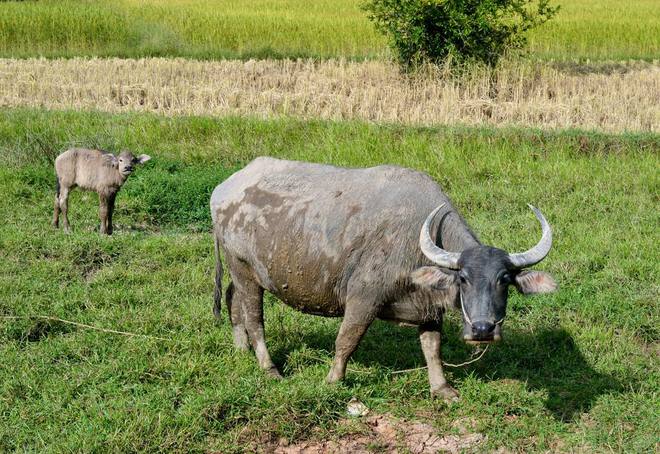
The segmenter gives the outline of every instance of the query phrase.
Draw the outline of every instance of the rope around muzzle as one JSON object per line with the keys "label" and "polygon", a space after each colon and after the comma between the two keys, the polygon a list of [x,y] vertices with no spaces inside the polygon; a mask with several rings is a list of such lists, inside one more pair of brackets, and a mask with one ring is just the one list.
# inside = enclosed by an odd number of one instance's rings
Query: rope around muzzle
{"label": "rope around muzzle", "polygon": [[[459,292],[461,307],[462,312],[465,319],[472,328],[473,324],[465,309],[463,300],[462,295],[463,294]],[[502,317],[502,318],[493,324],[498,325],[502,323],[505,317]]]}
{"label": "rope around muzzle", "polygon": [[[479,356],[468,361],[457,364],[448,363],[444,361],[442,361],[443,366],[454,368],[462,367],[476,362],[480,360],[484,356],[488,349],[489,345],[488,343],[485,348],[480,352]],[[464,318],[471,328],[473,324],[464,306],[463,298],[461,293],[459,291],[461,310]],[[392,374],[398,374],[427,369],[429,366],[422,366],[422,367],[393,371]],[[505,317],[503,317],[494,323],[498,325],[502,323]]]}

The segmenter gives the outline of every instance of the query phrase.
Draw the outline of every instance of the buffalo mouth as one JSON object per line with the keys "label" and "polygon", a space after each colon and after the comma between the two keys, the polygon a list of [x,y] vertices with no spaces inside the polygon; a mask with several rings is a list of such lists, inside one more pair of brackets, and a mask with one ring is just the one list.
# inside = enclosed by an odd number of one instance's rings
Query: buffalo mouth
{"label": "buffalo mouth", "polygon": [[[502,340],[501,324],[494,324],[494,327],[481,327],[476,323],[472,325],[465,323],[463,329],[463,338],[464,342],[474,345],[479,344],[486,344],[498,342]],[[474,325],[477,325],[476,330]]]}

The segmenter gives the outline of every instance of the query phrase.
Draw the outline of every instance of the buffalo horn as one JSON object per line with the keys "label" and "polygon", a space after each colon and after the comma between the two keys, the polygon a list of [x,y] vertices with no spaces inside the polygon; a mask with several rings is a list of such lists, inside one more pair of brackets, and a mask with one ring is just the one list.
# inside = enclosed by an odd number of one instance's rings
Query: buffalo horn
{"label": "buffalo horn", "polygon": [[437,246],[431,238],[430,230],[432,222],[439,211],[446,204],[442,204],[432,211],[426,219],[421,229],[419,242],[422,252],[429,260],[442,267],[453,269],[459,269],[458,262],[460,257],[460,253],[449,252]]}
{"label": "buffalo horn", "polygon": [[514,267],[520,269],[532,266],[538,263],[544,259],[550,251],[552,244],[552,232],[549,224],[539,209],[533,206],[528,204],[541,224],[542,230],[542,236],[539,242],[532,248],[522,253],[509,254],[509,258]]}

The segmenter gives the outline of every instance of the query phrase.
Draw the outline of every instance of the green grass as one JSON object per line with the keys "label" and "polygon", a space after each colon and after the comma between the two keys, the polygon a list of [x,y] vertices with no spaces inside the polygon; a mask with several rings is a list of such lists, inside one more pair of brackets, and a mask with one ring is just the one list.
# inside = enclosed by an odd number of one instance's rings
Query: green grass
{"label": "green grass", "polygon": [[564,60],[627,60],[631,59],[650,60],[660,60],[660,3],[654,0],[638,0],[623,2],[615,0],[556,0],[555,3],[561,5],[560,11],[556,17],[537,29],[532,31],[529,38],[529,50],[532,55],[543,59]]}
{"label": "green grass", "polygon": [[[360,8],[361,0],[325,0],[312,2],[297,0],[235,2],[227,0],[150,0],[142,3],[132,0],[114,0],[103,2],[84,0],[43,0],[39,1],[4,2],[0,11],[0,57],[31,57],[113,56],[126,57],[153,56],[180,56],[209,59],[225,58],[318,57],[375,58],[389,55],[385,40],[374,28]],[[555,19],[530,35],[530,52],[534,58],[563,60],[588,59],[597,60],[660,59],[660,6],[656,0],[636,0],[632,3],[613,0],[573,0],[557,2],[563,7]]]}
{"label": "green grass", "polygon": [[370,25],[355,0],[324,0],[312,3],[298,0],[236,2],[225,0],[211,0],[195,2],[185,0],[136,2],[116,0],[105,2],[47,0],[33,3],[23,2],[5,4],[0,10],[0,55],[17,57],[43,55],[48,57],[86,55],[133,57],[140,56],[184,56],[196,58],[247,58],[312,56],[317,57],[340,56],[357,57],[374,56],[385,51],[384,40]]}
{"label": "green grass", "polygon": [[[478,431],[488,436],[484,449],[505,448],[527,452],[563,450],[652,452],[657,446],[660,370],[658,366],[658,173],[660,137],[649,135],[608,136],[579,132],[550,133],[531,130],[446,128],[426,129],[314,121],[188,118],[166,118],[150,115],[0,110],[0,315],[50,315],[102,327],[162,337],[167,341],[109,334],[45,320],[3,320],[0,329],[0,450],[63,451],[235,451],[255,440],[337,436],[347,429],[337,424],[350,397],[356,396],[375,411],[426,419],[444,433],[458,417],[476,418]],[[268,381],[252,356],[233,352],[228,324],[215,325],[211,313],[213,259],[206,205],[213,186],[258,154],[357,166],[394,163],[429,171],[445,188],[484,241],[516,251],[536,242],[539,227],[524,203],[532,202],[541,207],[555,229],[555,247],[541,268],[552,272],[562,287],[557,294],[528,298],[512,294],[504,342],[491,348],[480,362],[462,369],[449,369],[448,377],[463,395],[460,403],[450,406],[429,400],[425,370],[392,376],[391,371],[424,364],[415,331],[380,322],[373,325],[353,358],[346,382],[333,387],[324,383],[339,321],[299,314],[268,296],[266,307],[267,339],[272,355],[287,377],[283,382]],[[52,157],[71,144],[129,149],[155,157],[128,180],[117,201],[116,234],[109,238],[97,235],[96,196],[75,191],[71,203],[72,236],[50,228],[54,179],[51,167]],[[454,314],[446,323],[445,360],[458,363],[469,357],[471,349],[458,340],[459,320]]]}

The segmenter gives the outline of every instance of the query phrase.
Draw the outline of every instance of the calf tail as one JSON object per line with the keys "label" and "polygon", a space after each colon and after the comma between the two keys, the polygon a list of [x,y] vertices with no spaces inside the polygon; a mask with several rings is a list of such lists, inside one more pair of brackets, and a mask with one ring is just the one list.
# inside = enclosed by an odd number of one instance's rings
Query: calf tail
{"label": "calf tail", "polygon": [[59,176],[56,175],[56,187],[55,185],[56,193],[56,197],[59,198],[60,194],[61,185],[60,184]]}
{"label": "calf tail", "polygon": [[221,320],[221,311],[222,289],[223,268],[221,258],[220,260],[219,241],[218,236],[214,233],[214,240],[215,266],[215,277],[214,296],[214,300],[213,313],[216,319]]}

